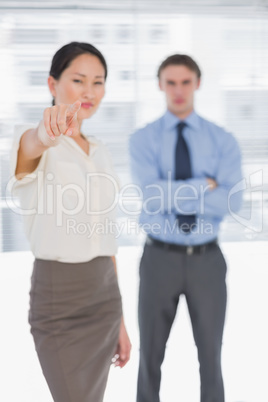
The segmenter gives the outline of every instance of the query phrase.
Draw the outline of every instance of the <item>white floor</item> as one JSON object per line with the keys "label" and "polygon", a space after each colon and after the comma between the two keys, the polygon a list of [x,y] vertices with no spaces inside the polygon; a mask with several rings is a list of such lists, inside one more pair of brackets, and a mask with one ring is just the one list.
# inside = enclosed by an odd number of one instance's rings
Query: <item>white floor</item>
{"label": "white floor", "polygon": [[[228,307],[223,349],[223,368],[226,396],[226,402],[268,402],[267,376],[268,372],[268,316],[267,312],[268,300],[268,248],[265,242],[246,242],[244,243],[223,243],[222,247],[228,262]],[[35,353],[34,347],[27,322],[29,282],[33,258],[29,252],[0,254],[1,281],[0,286],[1,341],[0,346],[0,375],[1,381],[0,400],[4,402],[53,402],[42,375]],[[199,379],[197,358],[186,306],[182,300],[168,344],[162,372],[161,402],[199,402]],[[118,267],[120,284],[124,305],[125,318],[133,346],[131,362],[123,370],[111,368],[110,375],[104,402],[135,402],[138,356],[137,294],[138,290],[138,262],[141,252],[141,248],[131,247],[121,247],[118,257]]]}

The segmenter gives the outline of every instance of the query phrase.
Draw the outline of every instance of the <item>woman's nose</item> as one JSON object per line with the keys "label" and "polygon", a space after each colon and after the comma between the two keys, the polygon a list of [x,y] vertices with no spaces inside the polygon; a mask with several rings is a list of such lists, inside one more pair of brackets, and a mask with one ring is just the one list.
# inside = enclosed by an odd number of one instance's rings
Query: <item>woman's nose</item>
{"label": "woman's nose", "polygon": [[94,98],[95,94],[94,88],[93,85],[89,84],[87,84],[84,88],[84,95],[88,97],[89,98]]}

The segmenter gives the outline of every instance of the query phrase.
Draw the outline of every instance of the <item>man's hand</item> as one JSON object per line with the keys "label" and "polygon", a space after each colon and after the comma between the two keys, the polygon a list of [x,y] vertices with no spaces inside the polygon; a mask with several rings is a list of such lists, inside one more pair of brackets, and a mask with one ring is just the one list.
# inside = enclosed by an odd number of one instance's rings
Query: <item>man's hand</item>
{"label": "man's hand", "polygon": [[207,181],[210,188],[210,190],[215,190],[213,189],[217,188],[218,184],[217,183],[214,179],[210,178],[207,178]]}
{"label": "man's hand", "polygon": [[113,363],[115,367],[124,367],[129,360],[130,358],[131,345],[124,323],[123,318],[122,318],[119,335],[119,338],[117,348],[114,356],[112,360],[112,364]]}

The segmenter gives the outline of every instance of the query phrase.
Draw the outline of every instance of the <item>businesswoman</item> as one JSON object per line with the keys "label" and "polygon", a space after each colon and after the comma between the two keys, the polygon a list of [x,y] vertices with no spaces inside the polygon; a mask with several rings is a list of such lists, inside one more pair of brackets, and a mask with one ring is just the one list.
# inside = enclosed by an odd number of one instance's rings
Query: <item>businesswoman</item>
{"label": "businesswoman", "polygon": [[48,82],[48,86],[53,98],[53,106],[45,108],[42,120],[37,127],[27,126],[18,128],[14,143],[12,164],[15,177],[13,193],[20,201],[20,210],[24,217],[25,230],[35,259],[31,283],[29,321],[41,367],[55,402],[102,402],[111,361],[122,368],[129,359],[131,345],[126,331],[122,314],[121,299],[117,280],[115,259],[116,247],[115,239],[107,223],[114,221],[117,180],[107,148],[93,136],[86,137],[82,130],[82,122],[95,114],[105,93],[105,83],[107,75],[107,67],[103,55],[93,46],[86,43],[72,42],[59,49],[53,57]]}

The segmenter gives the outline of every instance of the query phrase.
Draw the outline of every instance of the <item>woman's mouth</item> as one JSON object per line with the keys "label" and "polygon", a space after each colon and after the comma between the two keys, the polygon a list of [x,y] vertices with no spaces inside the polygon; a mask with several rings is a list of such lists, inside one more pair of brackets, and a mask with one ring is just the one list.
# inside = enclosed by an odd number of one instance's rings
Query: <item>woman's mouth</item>
{"label": "woman's mouth", "polygon": [[82,102],[81,104],[81,108],[89,109],[89,108],[93,107],[93,104],[92,103],[88,103]]}

